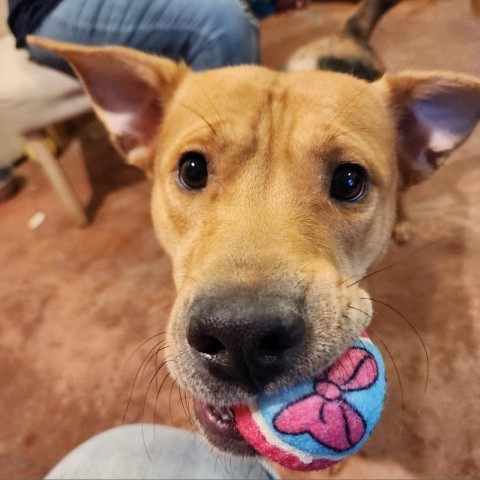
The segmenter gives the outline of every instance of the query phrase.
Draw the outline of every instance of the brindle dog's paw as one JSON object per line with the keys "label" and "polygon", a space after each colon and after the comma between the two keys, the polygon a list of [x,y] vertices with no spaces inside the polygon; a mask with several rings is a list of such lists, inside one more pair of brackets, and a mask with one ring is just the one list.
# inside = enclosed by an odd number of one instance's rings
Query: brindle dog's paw
{"label": "brindle dog's paw", "polygon": [[415,231],[413,225],[410,220],[406,220],[401,220],[397,222],[394,227],[392,236],[395,242],[400,245],[403,245],[410,242],[414,236]]}

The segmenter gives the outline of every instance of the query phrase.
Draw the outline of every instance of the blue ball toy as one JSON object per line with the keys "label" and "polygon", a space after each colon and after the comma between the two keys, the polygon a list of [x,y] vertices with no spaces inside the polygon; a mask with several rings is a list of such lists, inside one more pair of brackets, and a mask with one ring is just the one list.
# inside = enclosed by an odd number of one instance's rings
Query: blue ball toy
{"label": "blue ball toy", "polygon": [[386,390],[385,369],[381,354],[365,333],[331,366],[319,376],[299,383],[274,393],[260,394],[252,403],[235,407],[234,411],[237,428],[244,439],[265,457],[291,470],[318,470],[327,468],[359,450],[371,434],[379,419],[383,408]]}

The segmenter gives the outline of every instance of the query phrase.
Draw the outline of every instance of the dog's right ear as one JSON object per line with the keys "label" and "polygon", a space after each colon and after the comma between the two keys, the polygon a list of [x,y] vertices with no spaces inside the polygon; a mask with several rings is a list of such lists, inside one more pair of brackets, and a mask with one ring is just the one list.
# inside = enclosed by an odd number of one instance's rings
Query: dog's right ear
{"label": "dog's right ear", "polygon": [[480,120],[480,81],[474,77],[445,72],[434,72],[430,73],[407,73],[385,75],[378,83],[387,87],[390,106],[397,124],[398,138],[398,147],[400,155],[400,166],[405,187],[422,180],[443,164],[448,155],[465,141],[472,132]]}
{"label": "dog's right ear", "polygon": [[183,64],[178,64],[166,58],[150,55],[128,48],[115,46],[97,47],[80,46],[32,36],[27,36],[28,45],[51,51],[64,57],[71,65],[81,81],[92,102],[94,110],[109,132],[113,143],[128,162],[141,168],[151,175],[153,170],[153,160],[158,132],[167,104],[189,69]]}

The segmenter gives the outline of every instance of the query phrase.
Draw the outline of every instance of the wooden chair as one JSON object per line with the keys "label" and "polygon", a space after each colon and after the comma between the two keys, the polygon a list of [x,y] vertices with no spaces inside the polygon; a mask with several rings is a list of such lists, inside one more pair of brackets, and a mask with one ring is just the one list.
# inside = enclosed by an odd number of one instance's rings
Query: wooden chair
{"label": "wooden chair", "polygon": [[77,79],[31,61],[27,50],[15,48],[15,39],[10,35],[0,39],[0,127],[2,134],[23,135],[30,157],[41,165],[52,186],[71,215],[79,226],[88,224],[88,219],[76,193],[52,150],[49,129],[53,125],[85,113],[91,110],[91,106]]}

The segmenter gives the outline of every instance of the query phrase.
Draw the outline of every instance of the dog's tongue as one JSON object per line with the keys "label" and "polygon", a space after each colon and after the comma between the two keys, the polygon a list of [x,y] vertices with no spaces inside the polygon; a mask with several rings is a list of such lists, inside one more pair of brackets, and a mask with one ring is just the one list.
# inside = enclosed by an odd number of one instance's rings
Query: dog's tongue
{"label": "dog's tongue", "polygon": [[316,377],[286,388],[278,392],[259,395],[252,403],[234,406],[234,412],[236,427],[246,442],[267,458],[281,464],[287,468],[301,470],[318,470],[332,465],[360,448],[371,433],[381,414],[385,393],[385,371],[380,352],[365,334],[350,347],[333,365]]}

